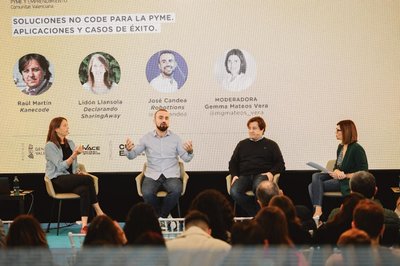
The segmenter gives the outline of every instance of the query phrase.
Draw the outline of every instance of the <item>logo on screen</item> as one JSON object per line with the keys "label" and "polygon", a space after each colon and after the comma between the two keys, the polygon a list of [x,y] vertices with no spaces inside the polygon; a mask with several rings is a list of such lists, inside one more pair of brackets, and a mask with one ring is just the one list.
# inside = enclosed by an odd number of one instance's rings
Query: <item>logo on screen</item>
{"label": "logo on screen", "polygon": [[28,158],[33,159],[34,159],[34,148],[32,144],[29,144],[28,147]]}
{"label": "logo on screen", "polygon": [[83,154],[86,155],[98,155],[102,154],[100,152],[100,146],[99,146],[88,144],[84,145],[82,145],[83,149]]}
{"label": "logo on screen", "polygon": [[119,156],[125,156],[125,144],[119,144],[119,151],[118,149]]}
{"label": "logo on screen", "polygon": [[28,144],[27,153],[27,157],[30,159],[35,159],[36,156],[44,156],[44,147],[40,146],[35,146],[32,144]]}

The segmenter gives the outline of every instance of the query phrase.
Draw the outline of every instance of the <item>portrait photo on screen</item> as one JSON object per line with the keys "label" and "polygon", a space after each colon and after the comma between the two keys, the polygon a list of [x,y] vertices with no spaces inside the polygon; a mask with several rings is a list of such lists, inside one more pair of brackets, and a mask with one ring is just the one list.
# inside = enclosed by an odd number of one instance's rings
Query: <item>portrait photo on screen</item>
{"label": "portrait photo on screen", "polygon": [[42,55],[35,53],[31,53],[23,56],[18,60],[14,66],[13,75],[14,82],[17,87],[21,92],[25,94],[34,96],[42,94],[50,88],[53,83],[54,77],[54,72],[53,67],[47,59]]}
{"label": "portrait photo on screen", "polygon": [[217,81],[221,84],[222,88],[228,91],[236,92],[246,90],[254,82],[256,75],[256,66],[254,58],[250,55],[247,51],[235,48],[227,51],[217,61],[215,67],[215,74]]}
{"label": "portrait photo on screen", "polygon": [[153,88],[157,91],[163,93],[171,93],[176,92],[183,86],[187,79],[188,73],[188,68],[185,59],[178,53],[174,51],[168,50],[162,50],[152,55],[148,61],[146,68],[146,76],[148,81]]}
{"label": "portrait photo on screen", "polygon": [[119,64],[116,59],[112,56],[106,53],[101,52],[97,52],[89,55],[84,58],[80,65],[79,70],[79,78],[82,85],[85,90],[93,93],[94,94],[105,94],[116,88],[117,88],[121,75],[121,70]]}

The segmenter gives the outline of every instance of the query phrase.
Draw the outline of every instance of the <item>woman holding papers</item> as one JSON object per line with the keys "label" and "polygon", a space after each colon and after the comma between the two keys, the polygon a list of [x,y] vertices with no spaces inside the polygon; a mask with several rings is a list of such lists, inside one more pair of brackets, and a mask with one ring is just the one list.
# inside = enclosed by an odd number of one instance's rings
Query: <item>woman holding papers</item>
{"label": "woman holding papers", "polygon": [[319,218],[322,214],[322,205],[323,193],[327,191],[341,191],[344,196],[350,194],[349,184],[349,180],[355,172],[363,170],[368,170],[367,156],[362,146],[357,143],[357,131],[354,122],[350,120],[343,120],[337,123],[336,132],[336,138],[341,142],[337,149],[337,157],[333,172],[324,173],[320,172],[312,174],[312,181],[309,187],[309,192],[312,203],[315,208],[314,216],[314,220],[319,220]]}

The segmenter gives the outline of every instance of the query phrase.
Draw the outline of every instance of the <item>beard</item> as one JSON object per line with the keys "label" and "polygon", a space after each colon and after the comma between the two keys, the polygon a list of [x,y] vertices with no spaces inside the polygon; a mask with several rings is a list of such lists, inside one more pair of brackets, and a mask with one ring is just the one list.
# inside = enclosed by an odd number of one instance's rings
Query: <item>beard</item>
{"label": "beard", "polygon": [[157,125],[157,129],[161,131],[161,132],[165,132],[168,128],[168,127],[166,123],[162,123],[159,125]]}

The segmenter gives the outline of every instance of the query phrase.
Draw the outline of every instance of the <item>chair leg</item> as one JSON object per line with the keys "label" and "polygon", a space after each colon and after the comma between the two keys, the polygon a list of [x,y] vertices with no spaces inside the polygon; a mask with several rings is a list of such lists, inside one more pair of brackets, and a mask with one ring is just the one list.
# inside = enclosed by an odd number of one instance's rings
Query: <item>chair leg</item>
{"label": "chair leg", "polygon": [[46,232],[49,233],[50,231],[50,227],[53,216],[54,207],[55,203],[55,199],[52,199],[52,204],[49,218],[49,222],[48,223]]}
{"label": "chair leg", "polygon": [[236,201],[234,201],[234,205],[233,210],[234,216],[236,216]]}
{"label": "chair leg", "polygon": [[60,221],[60,217],[62,205],[62,200],[59,200],[58,212],[57,225],[57,236],[59,235]]}
{"label": "chair leg", "polygon": [[181,218],[180,204],[178,199],[177,207],[178,211],[178,217]]}

